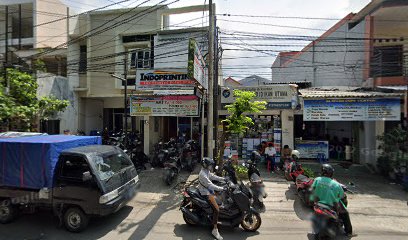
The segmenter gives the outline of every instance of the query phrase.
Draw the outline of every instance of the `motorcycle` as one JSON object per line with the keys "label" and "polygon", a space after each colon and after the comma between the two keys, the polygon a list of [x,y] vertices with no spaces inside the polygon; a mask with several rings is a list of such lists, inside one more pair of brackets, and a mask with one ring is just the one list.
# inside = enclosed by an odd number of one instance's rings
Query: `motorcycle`
{"label": "motorcycle", "polygon": [[238,183],[235,168],[234,169],[232,161],[231,157],[228,157],[225,161],[223,165],[222,171],[223,169],[224,173],[224,176],[228,177],[230,181],[232,181],[233,184],[237,184]]}
{"label": "motorcycle", "polygon": [[259,171],[256,166],[256,164],[252,161],[248,161],[246,165],[248,169],[248,178],[250,182],[248,183],[249,187],[252,191],[254,196],[254,200],[253,204],[254,208],[258,210],[260,212],[265,212],[264,198],[266,198],[267,194],[265,190],[265,186],[262,179],[261,179]]}
{"label": "motorcycle", "polygon": [[171,156],[168,161],[164,163],[164,173],[163,178],[165,182],[167,185],[171,185],[171,184],[178,175],[181,170],[180,158],[177,156]]}
{"label": "motorcycle", "polygon": [[[220,208],[219,220],[219,224],[223,226],[236,227],[240,225],[245,231],[254,232],[258,230],[262,222],[260,214],[256,210],[251,207],[252,195],[251,190],[241,182],[237,186],[228,181],[226,191],[231,198],[232,204],[228,204],[224,208]],[[184,192],[184,197],[179,209],[182,211],[184,221],[189,225],[197,225],[212,226],[212,217],[213,211],[211,206],[206,197],[201,195],[197,188],[186,188]],[[218,197],[217,204],[222,205]]]}
{"label": "motorcycle", "polygon": [[191,172],[192,171],[193,171],[196,161],[193,161],[192,147],[190,144],[186,143],[181,150],[181,161],[182,169],[186,169]]}
{"label": "motorcycle", "polygon": [[[310,199],[310,197],[312,193],[312,188],[311,188],[314,181],[315,180],[304,175],[299,175],[296,177],[296,181],[295,181],[298,194],[299,197],[304,204],[309,207],[313,207],[314,206],[314,202]],[[346,207],[348,203],[347,198],[346,192],[351,192],[347,187],[346,185],[339,183],[342,187],[345,194],[342,200]]]}
{"label": "motorcycle", "polygon": [[131,151],[132,153],[132,157],[131,159],[138,173],[142,171],[142,170],[146,170],[146,164],[149,163],[149,157],[143,152],[142,143],[139,141],[135,141],[134,146],[135,146],[133,150]]}
{"label": "motorcycle", "polygon": [[[315,239],[335,239],[337,235],[340,231],[344,229],[344,224],[338,214],[334,209],[329,206],[320,203],[316,203],[313,208],[314,210],[314,214],[312,220],[312,225],[313,231],[315,235]],[[343,204],[340,205],[340,211],[347,211],[346,206],[347,208],[347,196],[348,195],[344,194],[344,198],[342,200]],[[342,185],[345,193],[350,192],[346,186]]]}
{"label": "motorcycle", "polygon": [[297,176],[305,174],[301,164],[300,164],[294,159],[290,159],[292,160],[287,160],[289,161],[285,164],[285,168],[284,175],[286,180],[295,182],[297,177]]}

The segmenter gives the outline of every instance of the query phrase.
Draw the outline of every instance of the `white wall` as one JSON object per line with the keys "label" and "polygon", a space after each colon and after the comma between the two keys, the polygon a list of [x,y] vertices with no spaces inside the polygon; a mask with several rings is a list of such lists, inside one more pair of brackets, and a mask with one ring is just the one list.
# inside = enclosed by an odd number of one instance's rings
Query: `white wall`
{"label": "white wall", "polygon": [[288,109],[290,110],[283,110],[281,115],[282,129],[282,149],[284,145],[288,145],[291,149],[294,149],[294,113],[292,109]]}
{"label": "white wall", "polygon": [[[272,70],[272,78],[273,82],[311,81],[313,86],[356,86],[361,85],[362,79],[364,59],[364,41],[358,40],[344,40],[347,38],[364,38],[365,21],[363,21],[353,28],[349,30],[346,22],[335,31],[322,39],[315,42],[314,52],[312,47],[297,56],[289,56],[290,63],[286,64],[280,63],[282,59],[278,58],[274,62]],[[314,66],[316,72],[314,76]]]}

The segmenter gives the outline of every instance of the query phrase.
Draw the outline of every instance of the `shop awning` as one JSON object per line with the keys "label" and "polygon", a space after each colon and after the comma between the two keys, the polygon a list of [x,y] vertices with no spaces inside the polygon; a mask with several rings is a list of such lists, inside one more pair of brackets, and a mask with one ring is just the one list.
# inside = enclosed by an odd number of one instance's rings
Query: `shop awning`
{"label": "shop awning", "polygon": [[395,86],[377,86],[377,88],[382,89],[388,90],[401,91],[408,91],[408,86],[405,86],[397,85]]}
{"label": "shop awning", "polygon": [[400,93],[388,93],[371,91],[351,90],[353,91],[341,90],[335,90],[315,89],[300,89],[299,92],[301,93],[301,97],[306,98],[369,98],[382,97],[380,98],[387,97],[401,97],[404,96]]}

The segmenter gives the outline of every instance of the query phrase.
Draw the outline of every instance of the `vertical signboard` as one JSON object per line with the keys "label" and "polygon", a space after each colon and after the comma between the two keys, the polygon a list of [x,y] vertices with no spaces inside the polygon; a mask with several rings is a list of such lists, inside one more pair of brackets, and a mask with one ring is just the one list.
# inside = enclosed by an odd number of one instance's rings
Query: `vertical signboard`
{"label": "vertical signboard", "polygon": [[189,42],[188,59],[187,74],[189,78],[197,80],[203,87],[207,89],[208,87],[208,83],[207,79],[205,66],[205,62],[195,39],[191,38],[190,38]]}

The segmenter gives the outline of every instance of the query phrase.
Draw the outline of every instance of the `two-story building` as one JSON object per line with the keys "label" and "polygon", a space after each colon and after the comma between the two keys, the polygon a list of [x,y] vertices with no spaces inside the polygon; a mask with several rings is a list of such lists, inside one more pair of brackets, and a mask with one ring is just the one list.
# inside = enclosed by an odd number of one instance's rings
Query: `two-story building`
{"label": "two-story building", "polygon": [[[302,110],[295,117],[295,138],[298,142],[306,140],[313,141],[329,142],[329,150],[326,156],[335,159],[345,159],[357,162],[375,164],[379,142],[375,138],[398,124],[406,124],[408,107],[406,99],[408,80],[407,70],[408,2],[396,0],[373,0],[358,13],[350,13],[319,37],[311,42],[300,51],[281,52],[271,66],[273,82],[293,82],[308,81],[312,83],[312,88],[301,91],[302,97]],[[382,91],[387,88],[387,92]]]}
{"label": "two-story building", "polygon": [[[195,59],[196,54],[191,55],[191,44],[204,55],[208,46],[207,39],[208,27],[188,28],[176,28],[170,24],[170,15],[208,11],[208,6],[201,5],[172,9],[165,5],[149,7],[126,8],[110,10],[96,11],[80,16],[72,27],[69,35],[70,43],[68,50],[68,71],[70,82],[75,88],[77,112],[75,117],[78,128],[84,130],[87,134],[95,130],[100,131],[106,128],[110,131],[118,131],[124,128],[124,121],[128,121],[128,131],[138,132],[143,135],[145,153],[149,154],[154,144],[162,137],[164,141],[171,137],[176,137],[182,132],[186,133],[190,139],[199,133],[200,115],[202,111],[202,102],[203,91],[207,88],[205,83],[190,75],[188,71],[190,59],[192,64],[203,59]],[[112,73],[127,79],[127,94],[132,97],[127,102],[129,106],[127,114],[131,116],[126,118],[124,98],[124,82],[117,78],[112,77]],[[191,65],[194,73],[195,67],[200,66],[199,70],[204,74],[206,66],[200,65]],[[196,43],[192,43],[189,39],[194,39]]]}
{"label": "two-story building", "polygon": [[40,71],[34,72],[39,86],[37,93],[38,96],[47,96],[52,95],[61,99],[70,100],[71,104],[66,111],[55,116],[50,121],[42,121],[38,130],[55,134],[62,133],[63,129],[70,129],[75,132],[76,127],[68,117],[76,111],[73,107],[74,101],[71,89],[68,86],[66,59],[67,52],[66,47],[68,33],[69,17],[69,8],[59,0],[1,0],[0,5],[0,59],[3,68],[20,68],[25,71],[33,70],[40,63],[44,71]]}

